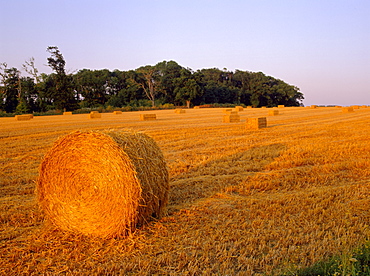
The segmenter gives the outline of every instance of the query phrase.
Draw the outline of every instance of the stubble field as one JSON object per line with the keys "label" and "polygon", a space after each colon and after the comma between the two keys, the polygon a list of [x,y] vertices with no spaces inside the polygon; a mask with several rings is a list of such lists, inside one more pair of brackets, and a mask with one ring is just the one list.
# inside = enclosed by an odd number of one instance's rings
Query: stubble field
{"label": "stubble field", "polygon": [[[240,113],[241,123],[222,123],[222,109],[191,109],[182,114],[175,114],[173,110],[145,112],[129,112],[118,115],[104,113],[100,119],[90,119],[85,115],[35,117],[29,121],[16,121],[12,118],[0,118],[0,271],[1,275],[173,275],[279,275],[293,273],[298,269],[360,245],[369,235],[370,211],[370,108],[360,108],[351,113],[343,113],[338,107],[315,108],[279,108],[280,116],[267,116],[268,109],[245,109]],[[170,174],[170,196],[166,216],[145,226],[126,239],[98,239],[62,232],[45,223],[43,214],[39,211],[34,193],[39,165],[43,156],[57,138],[74,130],[129,129],[147,133],[155,139],[163,152]],[[249,117],[267,117],[268,128],[256,130],[245,130],[245,120]],[[139,121],[139,113],[157,113],[157,121]]]}

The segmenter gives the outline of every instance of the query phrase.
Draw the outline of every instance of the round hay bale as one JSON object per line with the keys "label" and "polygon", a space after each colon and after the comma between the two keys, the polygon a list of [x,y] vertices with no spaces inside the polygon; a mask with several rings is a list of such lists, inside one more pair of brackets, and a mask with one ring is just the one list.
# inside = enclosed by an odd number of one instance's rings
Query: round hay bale
{"label": "round hay bale", "polygon": [[163,215],[164,209],[168,199],[169,184],[167,167],[160,149],[152,138],[142,133],[107,131],[93,131],[83,132],[77,131],[58,139],[44,157],[40,166],[36,191],[39,204],[49,220],[60,229],[80,233],[86,235],[109,238],[126,236],[152,217],[158,218]]}

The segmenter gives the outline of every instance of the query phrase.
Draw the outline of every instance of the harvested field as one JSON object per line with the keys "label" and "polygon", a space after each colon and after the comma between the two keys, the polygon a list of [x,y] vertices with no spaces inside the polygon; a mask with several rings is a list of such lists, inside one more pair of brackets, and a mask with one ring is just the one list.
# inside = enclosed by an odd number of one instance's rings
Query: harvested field
{"label": "harvested field", "polygon": [[[284,107],[283,115],[268,117],[268,127],[257,130],[245,130],[246,118],[266,116],[266,109],[254,108],[244,110],[238,123],[226,124],[221,121],[222,109],[201,108],[186,110],[186,116],[174,116],[174,110],[159,110],[156,121],[138,121],[139,112],[126,112],[122,117],[107,112],[98,120],[91,120],[84,114],[35,117],[29,121],[14,122],[14,118],[0,118],[0,275],[34,274],[55,275],[234,275],[282,275],[310,265],[360,245],[370,235],[370,142],[370,108],[361,108],[348,114],[335,107],[312,108]],[[77,130],[101,130],[105,129],[141,131],[151,136],[162,150],[169,169],[170,183],[169,200],[165,216],[144,226],[127,238],[115,239],[94,238],[63,232],[44,222],[44,215],[38,208],[34,191],[40,163],[44,155],[59,137]]]}

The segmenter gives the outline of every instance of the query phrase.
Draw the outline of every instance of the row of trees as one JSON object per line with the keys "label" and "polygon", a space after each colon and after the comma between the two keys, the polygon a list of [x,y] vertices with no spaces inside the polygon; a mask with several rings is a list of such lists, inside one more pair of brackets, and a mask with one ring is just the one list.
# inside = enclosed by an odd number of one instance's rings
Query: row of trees
{"label": "row of trees", "polygon": [[213,68],[194,71],[189,68],[184,68],[174,61],[163,61],[153,66],[147,65],[134,70],[126,71],[95,70],[83,69],[75,73],[67,73],[65,69],[65,60],[57,46],[50,46],[46,49],[51,56],[46,60],[53,71],[51,74],[39,74],[33,58],[23,64],[23,70],[29,76],[22,76],[21,71],[16,68],[8,68],[6,63],[0,63],[0,109],[9,113],[16,112],[20,113],[37,112],[43,112],[54,109],[63,110],[73,110],[81,108],[91,108],[105,106],[110,106],[114,107],[155,105],[168,103],[178,106],[188,106],[206,104],[243,104],[257,107],[264,106],[270,107],[279,105],[294,106],[300,106],[304,96],[297,87],[288,84],[281,80],[266,75],[261,72],[253,72],[236,70],[235,72]]}

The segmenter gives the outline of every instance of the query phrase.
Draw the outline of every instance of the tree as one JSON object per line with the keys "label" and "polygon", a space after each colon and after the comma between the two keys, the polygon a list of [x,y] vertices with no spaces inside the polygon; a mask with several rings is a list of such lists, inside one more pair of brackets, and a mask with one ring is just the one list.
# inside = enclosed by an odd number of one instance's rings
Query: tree
{"label": "tree", "polygon": [[151,66],[149,65],[138,68],[137,71],[139,73],[139,77],[142,80],[136,81],[143,89],[147,98],[151,101],[152,105],[152,107],[155,107],[155,100],[158,93],[157,89],[156,88],[158,84],[158,71],[155,66]]}
{"label": "tree", "polygon": [[51,57],[47,58],[48,64],[52,69],[56,73],[49,75],[52,79],[52,83],[54,84],[54,88],[49,91],[51,97],[54,105],[56,109],[72,110],[78,107],[74,89],[73,81],[73,77],[71,75],[67,75],[65,71],[65,65],[66,63],[63,56],[59,50],[57,46],[50,46],[46,49],[51,55]]}
{"label": "tree", "polygon": [[21,92],[20,77],[20,73],[18,69],[13,67],[8,69],[6,63],[1,63],[0,68],[1,72],[0,73],[2,86],[0,88],[1,93],[2,107],[6,112],[10,113],[15,112],[18,104]]}
{"label": "tree", "polygon": [[180,102],[184,105],[184,102],[189,109],[192,101],[198,97],[202,96],[203,92],[203,91],[190,70],[188,69],[183,68],[181,71],[181,76],[175,79],[174,82],[176,86],[174,90],[175,94],[175,101]]}

